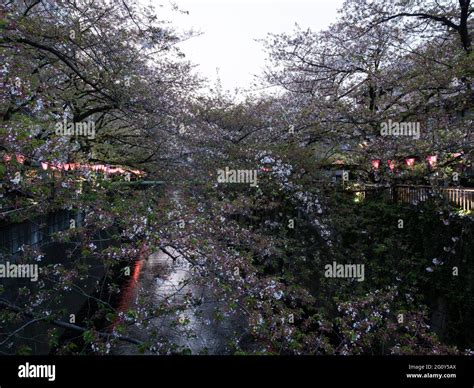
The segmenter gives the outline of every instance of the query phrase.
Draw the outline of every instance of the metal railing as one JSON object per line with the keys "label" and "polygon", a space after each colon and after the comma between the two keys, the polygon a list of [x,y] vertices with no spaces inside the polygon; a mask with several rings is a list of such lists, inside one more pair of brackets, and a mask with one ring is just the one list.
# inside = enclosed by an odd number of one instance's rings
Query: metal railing
{"label": "metal railing", "polygon": [[474,210],[474,189],[468,188],[438,187],[415,185],[399,185],[388,187],[383,187],[372,185],[366,185],[364,189],[352,191],[360,193],[363,198],[367,198],[376,193],[381,193],[384,198],[394,201],[415,204],[425,201],[435,195],[441,195],[449,202],[467,212]]}

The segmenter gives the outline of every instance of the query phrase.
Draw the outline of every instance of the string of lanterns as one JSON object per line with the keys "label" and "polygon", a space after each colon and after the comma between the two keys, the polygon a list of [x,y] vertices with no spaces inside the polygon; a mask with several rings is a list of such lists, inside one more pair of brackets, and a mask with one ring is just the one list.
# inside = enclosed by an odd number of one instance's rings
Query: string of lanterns
{"label": "string of lanterns", "polygon": [[[138,176],[144,175],[144,172],[137,169],[126,169],[122,167],[118,166],[113,166],[101,164],[75,163],[53,163],[42,161],[41,160],[40,165],[42,170],[63,171],[76,171],[74,170],[101,172],[105,174],[121,174],[132,173]],[[26,157],[21,154],[15,154],[16,161],[20,164],[24,164]],[[4,154],[3,159],[5,162],[9,162],[13,159],[12,155]]]}
{"label": "string of lanterns", "polygon": [[[432,168],[436,166],[438,160],[438,156],[436,155],[430,155],[426,157],[427,164]],[[379,169],[381,164],[381,160],[379,159],[373,159],[371,162],[373,169],[377,170]],[[405,164],[409,167],[413,167],[415,164],[416,159],[412,157],[411,158],[407,158],[404,160]],[[388,159],[387,162],[388,168],[393,172],[396,166],[396,161],[394,160]],[[456,153],[452,154],[454,158],[457,158],[463,154],[461,153]]]}

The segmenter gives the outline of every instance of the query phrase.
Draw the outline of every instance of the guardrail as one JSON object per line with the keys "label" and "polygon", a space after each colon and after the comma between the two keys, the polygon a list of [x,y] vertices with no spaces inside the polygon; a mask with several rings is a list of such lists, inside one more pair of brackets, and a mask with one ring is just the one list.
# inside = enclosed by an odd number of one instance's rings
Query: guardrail
{"label": "guardrail", "polygon": [[382,192],[382,195],[387,199],[394,201],[415,204],[425,201],[434,195],[441,194],[446,200],[465,211],[472,211],[474,208],[474,189],[468,188],[437,187],[417,185],[399,185],[388,187],[366,185],[363,190],[354,190],[354,192],[361,193],[362,198],[365,198],[376,192]]}

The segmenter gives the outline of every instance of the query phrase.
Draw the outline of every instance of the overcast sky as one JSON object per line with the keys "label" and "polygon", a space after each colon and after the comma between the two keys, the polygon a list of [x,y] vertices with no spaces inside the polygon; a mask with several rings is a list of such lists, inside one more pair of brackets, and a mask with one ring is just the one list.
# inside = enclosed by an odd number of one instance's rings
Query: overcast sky
{"label": "overcast sky", "polygon": [[[337,19],[337,12],[344,0],[216,0],[175,0],[176,4],[182,9],[189,11],[189,15],[182,15],[174,13],[171,19],[173,25],[182,29],[188,29],[193,28],[202,32],[203,34],[181,44],[182,50],[191,61],[199,65],[198,71],[214,83],[217,78],[217,68],[224,88],[232,90],[236,87],[246,90],[251,89],[254,82],[253,75],[261,73],[265,63],[265,56],[260,43],[254,40],[265,38],[267,33],[292,32],[296,23],[304,29],[309,27],[313,30],[318,31],[325,28]],[[165,1],[156,1],[152,3],[159,4]]]}

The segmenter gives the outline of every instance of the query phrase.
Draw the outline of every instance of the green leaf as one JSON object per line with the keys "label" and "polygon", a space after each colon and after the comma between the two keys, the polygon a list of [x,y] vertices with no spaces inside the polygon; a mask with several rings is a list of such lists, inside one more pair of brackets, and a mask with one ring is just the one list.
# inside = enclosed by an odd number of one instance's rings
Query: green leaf
{"label": "green leaf", "polygon": [[85,342],[85,343],[89,344],[90,342],[91,344],[94,339],[94,336],[92,330],[86,330],[83,334],[83,338]]}

